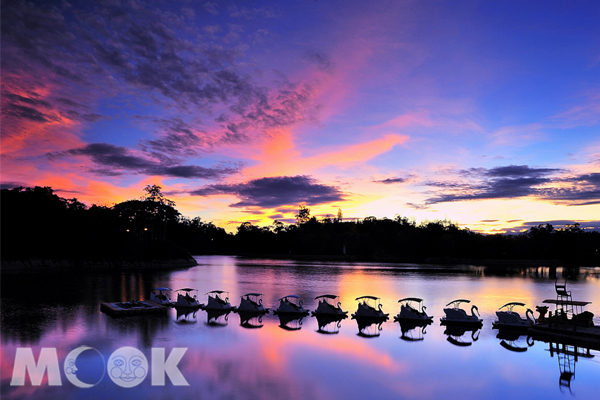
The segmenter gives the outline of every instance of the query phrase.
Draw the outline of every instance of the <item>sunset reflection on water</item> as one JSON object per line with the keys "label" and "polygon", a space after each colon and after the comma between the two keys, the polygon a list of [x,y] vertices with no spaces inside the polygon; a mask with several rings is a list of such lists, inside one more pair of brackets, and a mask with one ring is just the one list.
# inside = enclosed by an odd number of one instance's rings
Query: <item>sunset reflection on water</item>
{"label": "sunset reflection on water", "polygon": [[[444,267],[364,263],[355,264],[269,260],[249,260],[230,257],[198,257],[199,267],[171,272],[128,272],[90,276],[47,275],[38,283],[31,283],[30,276],[2,276],[2,354],[0,359],[2,398],[102,398],[113,397],[150,398],[316,399],[411,398],[464,398],[466,389],[470,398],[532,398],[564,398],[559,383],[560,370],[556,353],[551,357],[545,342],[527,343],[526,337],[516,338],[513,345],[526,349],[519,352],[506,350],[491,325],[498,307],[510,301],[521,301],[534,310],[545,298],[554,298],[555,274],[561,275],[562,270],[541,269],[512,274],[495,274],[489,270],[465,267],[448,269]],[[339,295],[343,309],[352,313],[356,310],[356,296],[377,295],[391,320],[367,327],[375,337],[360,336],[358,322],[350,317],[328,328],[335,334],[321,334],[316,318],[308,316],[294,322],[293,330],[283,329],[278,316],[266,315],[245,326],[240,315],[233,313],[212,318],[203,309],[187,314],[171,308],[167,315],[112,318],[99,311],[99,302],[147,298],[152,287],[197,288],[203,303],[205,292],[217,289],[229,291],[231,304],[238,305],[240,296],[249,292],[262,292],[265,306],[275,308],[279,297],[290,294],[300,294],[306,307],[314,311],[317,304],[315,297],[326,293]],[[89,390],[72,386],[63,376],[63,386],[10,386],[16,347],[33,347],[36,357],[42,347],[56,347],[61,366],[67,353],[81,345],[95,347],[107,361],[112,352],[123,346],[134,346],[150,358],[152,347],[164,347],[167,353],[176,346],[189,348],[178,365],[190,386],[152,386],[149,377],[136,387],[125,389],[114,384],[107,378]],[[439,324],[445,304],[457,298],[468,298],[478,307],[484,322],[482,330],[457,336],[457,344],[453,344],[447,329]],[[410,296],[423,298],[428,314],[434,316],[433,325],[404,332],[405,337],[419,337],[419,341],[402,340],[403,332],[393,317],[399,310],[398,299]],[[580,398],[592,398],[600,388],[597,378],[600,374],[599,352],[591,351],[592,359],[579,358],[571,391]],[[600,288],[599,271],[581,269],[577,280],[568,281],[574,298],[593,302],[588,309],[596,314],[594,322],[599,325]],[[29,295],[22,295],[26,284]]]}

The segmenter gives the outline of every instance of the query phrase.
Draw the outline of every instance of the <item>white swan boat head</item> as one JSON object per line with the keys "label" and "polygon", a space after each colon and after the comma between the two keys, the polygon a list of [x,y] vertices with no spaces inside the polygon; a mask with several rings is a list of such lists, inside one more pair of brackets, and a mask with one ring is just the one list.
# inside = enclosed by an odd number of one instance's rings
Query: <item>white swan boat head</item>
{"label": "white swan boat head", "polygon": [[298,314],[305,314],[309,312],[309,310],[302,307],[303,303],[298,295],[293,294],[282,297],[278,299],[279,303],[278,309],[274,311],[275,313]]}
{"label": "white swan boat head", "polygon": [[527,328],[534,325],[536,321],[532,310],[528,308],[527,309],[525,314],[526,318],[522,318],[519,313],[513,310],[514,307],[526,307],[525,303],[517,302],[510,302],[500,307],[496,314],[498,320],[493,323],[493,328]]}
{"label": "white swan boat head", "polygon": [[311,314],[316,315],[323,315],[342,316],[346,316],[347,312],[341,309],[341,304],[338,300],[336,303],[336,299],[339,299],[339,296],[331,294],[327,294],[315,297],[315,300],[319,300],[318,306],[316,310]]}
{"label": "white swan boat head", "polygon": [[444,309],[445,317],[440,318],[442,323],[451,323],[480,324],[484,321],[479,318],[479,312],[477,306],[472,305],[471,310],[471,315],[468,315],[465,310],[461,309],[460,306],[463,303],[470,303],[470,300],[466,299],[458,299],[452,301],[448,303]]}
{"label": "white swan boat head", "polygon": [[240,304],[236,310],[240,312],[254,312],[261,313],[268,312],[268,309],[263,306],[262,302],[263,302],[261,293],[247,293],[247,294],[240,296]]}
{"label": "white swan boat head", "polygon": [[398,300],[401,305],[399,314],[396,317],[397,320],[405,319],[409,320],[424,321],[431,321],[433,318],[433,316],[429,316],[425,313],[426,308],[423,304],[423,300],[420,298],[412,297],[409,297]]}
{"label": "white swan boat head", "polygon": [[229,292],[221,290],[214,290],[204,294],[207,295],[207,304],[203,307],[206,309],[222,311],[231,310],[233,306],[229,302]]}
{"label": "white swan boat head", "polygon": [[200,307],[200,304],[198,300],[197,289],[189,288],[184,288],[176,290],[177,294],[177,300],[174,304],[175,306],[184,307]]}
{"label": "white swan boat head", "polygon": [[362,296],[354,299],[359,302],[357,310],[352,316],[356,319],[357,318],[368,318],[383,319],[387,319],[389,314],[384,313],[382,310],[382,306],[380,302],[380,298],[373,296]]}
{"label": "white swan boat head", "polygon": [[151,301],[158,304],[165,305],[171,305],[172,302],[168,292],[172,292],[172,289],[167,287],[160,287],[152,289],[150,296],[150,301]]}

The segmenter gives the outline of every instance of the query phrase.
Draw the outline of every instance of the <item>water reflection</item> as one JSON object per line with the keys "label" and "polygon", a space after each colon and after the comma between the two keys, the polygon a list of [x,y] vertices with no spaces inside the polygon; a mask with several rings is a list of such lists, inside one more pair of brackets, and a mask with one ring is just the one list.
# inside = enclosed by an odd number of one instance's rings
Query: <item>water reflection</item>
{"label": "water reflection", "polygon": [[302,321],[305,315],[289,314],[277,314],[279,319],[280,323],[279,327],[285,330],[290,331],[294,331],[302,329]]}
{"label": "water reflection", "polygon": [[380,333],[383,329],[382,325],[384,321],[380,319],[362,318],[355,318],[358,326],[358,336],[366,338],[372,338],[380,336]]}
{"label": "water reflection", "polygon": [[447,335],[447,341],[457,346],[461,347],[465,347],[470,346],[479,339],[479,336],[481,332],[481,326],[469,326],[451,325],[447,325],[444,334]]}
{"label": "water reflection", "polygon": [[527,333],[522,330],[499,329],[498,333],[495,338],[501,339],[500,344],[502,347],[510,351],[517,352],[524,352],[528,350],[528,347],[534,346],[534,341]]}
{"label": "water reflection", "polygon": [[[482,267],[462,267],[342,263],[259,260],[247,260],[230,257],[198,257],[199,267],[175,271],[135,271],[69,275],[19,276],[2,275],[0,378],[2,399],[23,398],[156,398],[301,399],[362,399],[373,396],[383,399],[438,399],[457,392],[456,398],[468,391],[469,397],[503,399],[509,392],[512,399],[569,399],[568,386],[579,399],[597,397],[600,366],[594,358],[567,352],[559,361],[560,375],[556,371],[559,350],[553,349],[549,358],[546,345],[530,346],[526,337],[499,336],[490,326],[498,306],[514,299],[538,306],[543,299],[554,297],[554,275],[562,275],[563,268],[519,269],[508,274],[495,274]],[[351,326],[341,329],[342,322],[309,317],[284,320],[278,316],[239,314],[240,322],[228,323],[228,314],[202,316],[205,311],[171,309],[167,315],[112,318],[99,312],[99,302],[148,299],[153,287],[198,288],[204,293],[215,288],[226,288],[234,296],[262,292],[265,306],[277,306],[282,295],[295,293],[307,300],[306,309],[316,309],[317,301],[311,300],[324,293],[337,293],[344,304],[356,304],[353,299],[366,293],[378,296],[385,305],[395,304],[401,293],[410,293],[423,298],[431,314],[440,315],[449,298],[469,298],[478,304],[485,324],[482,329],[459,332],[438,325],[424,326],[378,321],[357,321],[359,336]],[[84,390],[70,384],[63,373],[63,386],[10,386],[16,348],[31,346],[37,356],[41,347],[56,348],[61,368],[71,350],[85,345],[97,348],[107,362],[114,351],[127,345],[137,348],[150,359],[152,347],[165,347],[167,354],[175,347],[189,348],[178,366],[191,386],[175,387],[168,380],[165,387],[152,386],[149,374],[140,385],[124,390],[105,377],[99,385]],[[575,298],[593,302],[591,309],[597,316],[600,302],[600,269],[580,269],[578,277],[569,288]],[[528,348],[518,353],[497,345],[502,341],[513,347]],[[447,345],[449,339],[472,345],[466,348]],[[362,337],[378,337],[369,342]],[[420,341],[420,346],[407,341]]]}
{"label": "water reflection", "polygon": [[215,310],[205,310],[207,313],[207,320],[206,325],[213,327],[223,327],[228,325],[228,318],[231,311],[229,310],[225,311]]}
{"label": "water reflection", "polygon": [[406,341],[423,341],[426,333],[426,327],[431,324],[433,324],[431,320],[422,321],[410,320],[398,320],[401,330],[402,334],[400,338]]}
{"label": "water reflection", "polygon": [[260,312],[262,313],[251,312],[237,311],[240,318],[240,326],[245,328],[252,329],[262,328],[264,325],[262,322],[263,315],[266,313]]}
{"label": "water reflection", "polygon": [[341,326],[341,321],[348,317],[345,315],[335,316],[319,315],[315,315],[318,325],[318,329],[315,331],[322,334],[338,334],[340,330]]}
{"label": "water reflection", "polygon": [[579,358],[593,359],[595,356],[591,353],[590,349],[580,348],[575,346],[558,343],[554,343],[550,342],[548,350],[549,350],[551,357],[557,356],[560,374],[559,377],[559,387],[562,392],[565,387],[572,395],[571,387],[571,383],[575,376],[575,370],[576,364]]}
{"label": "water reflection", "polygon": [[181,307],[177,307],[176,310],[176,320],[175,322],[180,324],[191,323],[196,323],[197,321],[196,315],[198,311],[198,309],[187,308]]}

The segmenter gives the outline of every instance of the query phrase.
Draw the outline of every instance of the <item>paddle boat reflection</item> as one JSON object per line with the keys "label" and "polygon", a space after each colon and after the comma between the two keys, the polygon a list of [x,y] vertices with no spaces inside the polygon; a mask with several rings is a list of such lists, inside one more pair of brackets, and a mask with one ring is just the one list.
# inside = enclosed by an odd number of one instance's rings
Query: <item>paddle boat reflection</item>
{"label": "paddle boat reflection", "polygon": [[379,298],[375,296],[362,296],[355,299],[358,303],[359,301],[357,311],[351,316],[355,319],[367,319],[384,321],[388,319],[389,314],[383,312],[381,303]]}
{"label": "paddle boat reflection", "polygon": [[228,292],[221,290],[214,290],[209,292],[204,295],[207,295],[207,304],[202,307],[206,310],[225,311],[232,310],[232,306],[229,302]]}
{"label": "paddle boat reflection", "polygon": [[262,303],[263,302],[261,293],[248,293],[240,297],[240,304],[238,307],[234,307],[234,311],[241,312],[266,313],[269,311],[268,308],[265,308]]}
{"label": "paddle boat reflection", "polygon": [[341,326],[341,321],[345,318],[347,318],[346,314],[342,315],[336,316],[320,314],[315,315],[318,323],[318,329],[315,331],[322,334],[338,334]]}
{"label": "paddle boat reflection", "polygon": [[306,314],[290,313],[279,313],[277,315],[279,319],[280,323],[279,327],[285,330],[292,331],[296,331],[302,329],[302,320]]}
{"label": "paddle boat reflection", "polygon": [[468,315],[465,310],[460,308],[460,304],[465,303],[470,303],[470,300],[464,299],[457,299],[448,303],[444,309],[445,316],[440,319],[442,325],[448,325],[452,324],[456,325],[477,326],[481,327],[483,324],[483,320],[479,318],[479,313],[478,309],[474,304],[471,308],[471,315]]}
{"label": "paddle boat reflection", "polygon": [[256,329],[261,328],[265,325],[262,322],[262,318],[265,313],[263,312],[247,312],[238,310],[237,312],[240,318],[240,326],[249,329]]}
{"label": "paddle boat reflection", "polygon": [[532,309],[527,308],[525,315],[527,318],[522,318],[518,313],[512,309],[516,306],[524,307],[526,304],[519,302],[511,302],[500,307],[496,314],[498,320],[493,322],[492,327],[497,329],[500,328],[506,328],[527,330],[527,329],[535,324],[535,320]]}
{"label": "paddle boat reflection", "polygon": [[293,294],[291,295],[287,295],[277,300],[280,302],[278,309],[274,310],[274,314],[279,314],[302,315],[308,315],[309,311],[308,309],[303,308],[303,303],[298,295]]}
{"label": "paddle boat reflection", "polygon": [[340,296],[329,294],[319,296],[315,297],[315,300],[319,300],[318,306],[316,310],[312,312],[313,316],[323,315],[324,316],[339,316],[346,319],[348,312],[341,309],[341,304],[338,300],[337,305],[331,304]]}
{"label": "paddle boat reflection", "polygon": [[402,319],[398,321],[400,325],[402,335],[401,335],[400,339],[407,341],[420,341],[424,340],[424,336],[426,333],[426,327],[433,322],[429,320],[422,321]]}
{"label": "paddle boat reflection", "polygon": [[382,331],[382,325],[385,321],[385,319],[361,318],[355,318],[358,326],[358,336],[366,338],[372,338],[380,336],[380,332]]}
{"label": "paddle boat reflection", "polygon": [[[447,341],[457,346],[462,347],[472,346],[471,345],[478,340],[481,330],[481,326],[469,326],[461,325],[451,324],[446,326],[446,328],[444,332],[447,336]],[[470,332],[470,342],[467,333],[467,332]]]}
{"label": "paddle boat reflection", "polygon": [[[197,293],[197,289],[189,288],[183,288],[177,290],[177,301],[173,305],[177,307],[184,307],[195,308],[201,306],[198,300]],[[189,294],[193,292],[193,296]]]}
{"label": "paddle boat reflection", "polygon": [[[527,351],[529,347],[533,346],[534,342],[532,338],[527,333],[522,330],[515,330],[506,328],[504,329],[500,328],[495,338],[501,339],[500,344],[502,347],[510,351],[517,352],[523,352]],[[518,345],[524,341],[527,347]]]}
{"label": "paddle boat reflection", "polygon": [[177,307],[176,310],[176,320],[175,322],[180,324],[191,323],[197,323],[196,314],[198,310],[199,309],[195,308],[184,307],[186,308],[181,307]]}
{"label": "paddle boat reflection", "polygon": [[401,305],[399,314],[394,317],[395,321],[407,320],[408,321],[423,321],[427,323],[432,323],[433,317],[426,314],[426,308],[423,304],[423,300],[420,298],[412,297],[409,297],[398,300]]}
{"label": "paddle boat reflection", "polygon": [[214,327],[222,327],[228,325],[228,316],[231,311],[229,310],[215,310],[210,309],[206,310],[207,314],[207,320],[206,325]]}
{"label": "paddle boat reflection", "polygon": [[158,287],[160,288],[155,288],[151,290],[150,297],[150,301],[162,305],[168,306],[172,304],[172,301],[170,297],[168,292],[172,292],[172,289],[167,287]]}

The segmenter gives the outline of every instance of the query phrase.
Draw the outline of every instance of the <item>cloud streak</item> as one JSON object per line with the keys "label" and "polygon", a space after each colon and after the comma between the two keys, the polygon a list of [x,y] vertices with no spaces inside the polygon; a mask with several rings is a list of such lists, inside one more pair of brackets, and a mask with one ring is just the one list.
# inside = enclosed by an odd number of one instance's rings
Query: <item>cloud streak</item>
{"label": "cloud streak", "polygon": [[237,173],[240,167],[220,167],[210,168],[194,165],[179,165],[161,162],[157,162],[134,154],[127,148],[104,143],[93,143],[82,147],[60,152],[48,153],[47,157],[51,160],[68,156],[84,156],[90,158],[99,168],[92,169],[89,171],[99,175],[114,176],[118,176],[125,172],[149,175],[155,175],[191,179],[206,179],[210,180],[220,178]]}
{"label": "cloud streak", "polygon": [[535,168],[525,165],[510,165],[491,169],[479,168],[458,171],[458,175],[468,178],[469,182],[459,181],[428,181],[423,183],[424,185],[442,189],[426,200],[426,204],[434,204],[447,202],[494,199],[512,199],[530,197],[556,203],[567,202],[573,205],[586,205],[600,203],[600,174],[596,173],[565,177],[563,169],[549,168]]}
{"label": "cloud streak", "polygon": [[273,208],[288,205],[296,205],[300,204],[315,205],[324,204],[344,200],[344,194],[339,188],[318,183],[310,176],[293,176],[268,177],[252,180],[246,183],[238,184],[219,184],[211,185],[189,192],[195,196],[205,196],[226,194],[238,196],[242,201],[230,205],[230,207],[256,207]]}

